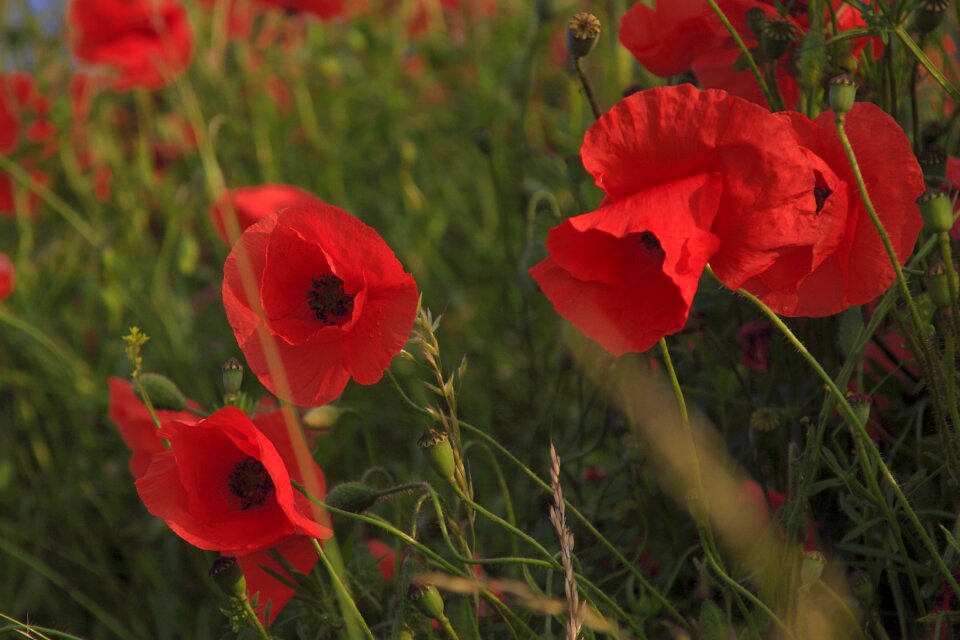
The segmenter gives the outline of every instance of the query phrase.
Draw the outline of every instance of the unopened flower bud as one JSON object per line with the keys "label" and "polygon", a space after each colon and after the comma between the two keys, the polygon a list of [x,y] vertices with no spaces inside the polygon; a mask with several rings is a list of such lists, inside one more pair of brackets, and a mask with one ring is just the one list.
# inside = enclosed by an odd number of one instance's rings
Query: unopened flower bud
{"label": "unopened flower bud", "polygon": [[801,588],[808,589],[819,581],[826,564],[826,559],[822,553],[816,550],[805,552],[801,567]]}
{"label": "unopened flower bud", "polygon": [[308,428],[316,430],[326,430],[332,428],[338,421],[344,410],[338,408],[332,405],[326,405],[319,407],[314,407],[306,411],[302,418],[303,425]]}
{"label": "unopened flower bud", "polygon": [[917,200],[925,227],[930,231],[934,233],[947,232],[953,227],[953,213],[950,199],[944,191],[937,189],[927,189]]}
{"label": "unopened flower bud", "polygon": [[931,300],[938,309],[949,309],[952,304],[952,299],[956,298],[958,291],[955,289],[951,297],[949,274],[943,262],[938,261],[927,269],[925,274],[924,283],[927,291]]}
{"label": "unopened flower bud", "polygon": [[139,387],[135,385],[136,394],[142,401],[140,387],[149,398],[155,409],[180,411],[186,409],[186,398],[173,381],[163,375],[155,373],[144,373],[139,376]]}
{"label": "unopened flower bud", "polygon": [[439,476],[452,483],[455,476],[455,462],[452,447],[446,432],[427,427],[418,441],[418,445],[423,451],[429,464]]}
{"label": "unopened flower bud", "polygon": [[831,108],[838,115],[845,114],[851,110],[853,106],[857,88],[856,84],[848,74],[841,74],[831,79],[829,83],[829,101]]}
{"label": "unopened flower bud", "polygon": [[866,572],[862,570],[856,570],[849,577],[849,582],[853,593],[857,600],[864,605],[869,607],[872,602],[874,594],[874,587],[870,575]]}
{"label": "unopened flower bud", "polygon": [[913,15],[914,19],[914,27],[922,34],[926,34],[931,32],[937,28],[942,21],[945,14],[950,5],[950,0],[921,0],[918,5]]}
{"label": "unopened flower bud", "polygon": [[760,41],[763,37],[764,31],[766,24],[766,12],[762,9],[758,7],[753,7],[746,12],[746,22],[748,27],[755,37]]}
{"label": "unopened flower bud", "polygon": [[861,424],[866,425],[869,419],[871,410],[869,397],[865,394],[851,391],[846,393],[846,398],[858,420]]}
{"label": "unopened flower bud", "polygon": [[407,592],[407,599],[425,616],[432,619],[438,620],[442,618],[444,614],[444,602],[438,590],[432,585],[424,585],[411,583]]}
{"label": "unopened flower bud", "polygon": [[353,513],[361,513],[371,508],[377,501],[379,497],[379,492],[363,482],[346,482],[338,485],[328,492],[325,500],[326,504],[334,508]]}
{"label": "unopened flower bud", "polygon": [[786,53],[790,45],[797,39],[798,35],[797,31],[793,24],[788,20],[784,19],[775,19],[767,22],[764,28],[765,41],[767,46],[767,54],[771,60],[777,59]]}
{"label": "unopened flower bud", "polygon": [[568,25],[567,36],[567,45],[570,56],[575,60],[587,56],[593,49],[599,37],[601,30],[601,23],[596,16],[588,12],[580,12],[573,16]]}
{"label": "unopened flower bud", "polygon": [[241,363],[235,358],[230,358],[221,365],[221,378],[224,391],[227,395],[238,393],[241,387],[244,369]]}
{"label": "unopened flower bud", "polygon": [[245,599],[247,595],[247,591],[245,577],[235,557],[227,556],[219,556],[213,563],[210,569],[209,574],[225,594],[229,596],[241,599]]}

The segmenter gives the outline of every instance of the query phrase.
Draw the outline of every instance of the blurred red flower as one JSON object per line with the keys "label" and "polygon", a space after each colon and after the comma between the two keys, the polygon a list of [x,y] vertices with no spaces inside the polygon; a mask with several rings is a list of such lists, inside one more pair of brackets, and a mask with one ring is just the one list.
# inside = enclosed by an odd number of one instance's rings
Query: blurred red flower
{"label": "blurred red flower", "polygon": [[230,212],[231,205],[236,216],[237,230],[238,234],[261,219],[283,209],[298,205],[323,205],[322,201],[312,194],[295,186],[283,184],[266,184],[254,186],[237,188],[226,191],[211,208],[210,215],[217,232],[226,243],[232,245],[236,238],[230,236],[226,217]]}
{"label": "blurred red flower", "polygon": [[377,562],[379,571],[382,577],[386,581],[392,581],[395,575],[396,563],[396,555],[394,548],[380,540],[376,539],[369,539],[365,543],[370,553]]}
{"label": "blurred red flower", "polygon": [[[808,196],[815,204],[815,209],[795,221],[794,226],[804,225],[813,232],[814,242],[796,242],[748,279],[731,281],[717,268],[718,277],[730,288],[745,287],[781,315],[819,317],[833,314],[852,306],[869,302],[884,292],[894,280],[895,273],[880,238],[865,208],[835,128],[833,112],[824,112],[813,122],[800,113],[786,112],[776,116],[791,125],[794,138],[810,156],[817,182]],[[877,106],[858,102],[847,115],[845,128],[855,151],[872,201],[902,264],[911,255],[923,222],[914,201],[925,190],[923,176],[908,139],[898,124]]]}
{"label": "blurred red flower", "polygon": [[0,301],[8,297],[15,290],[15,271],[13,263],[6,254],[0,252]]}
{"label": "blurred red flower", "polygon": [[[227,317],[251,370],[272,393],[297,405],[322,405],[338,397],[350,378],[364,385],[378,382],[394,356],[402,349],[412,328],[418,300],[417,284],[377,233],[351,215],[329,204],[292,207],[271,215],[250,226],[236,242],[224,266],[223,300]],[[270,362],[275,354],[279,362]]]}
{"label": "blurred red flower", "polygon": [[[109,393],[108,416],[118,428],[122,439],[132,454],[129,463],[129,469],[134,478],[140,478],[147,470],[154,456],[167,451],[161,439],[157,437],[157,430],[144,403],[135,395],[131,382],[117,377],[111,377],[108,381]],[[198,417],[187,411],[156,410],[161,426],[175,421],[188,423],[197,421]]]}
{"label": "blurred red flower", "polygon": [[[787,496],[772,488],[768,487],[764,490],[757,482],[751,479],[746,479],[740,486],[740,492],[738,498],[741,505],[744,518],[752,517],[759,527],[769,526],[770,514],[780,511],[787,501]],[[818,550],[816,539],[817,524],[809,517],[806,523],[803,546],[806,551]],[[784,535],[783,530],[778,526],[778,534],[782,539]]]}
{"label": "blurred red flower", "polygon": [[[324,539],[333,535],[330,528],[318,522],[312,504],[292,487],[291,480],[313,471],[320,486],[319,499],[323,498],[323,475],[305,448],[301,437],[295,442],[291,440],[282,413],[278,411],[256,418],[256,423],[235,407],[225,407],[203,420],[190,422],[174,420],[162,425],[155,436],[168,440],[171,448],[154,455],[147,472],[136,481],[137,490],[148,511],[165,521],[176,534],[196,547],[239,557],[286,542],[292,536],[304,535]],[[308,461],[312,468],[300,470],[300,459]],[[300,458],[296,449],[303,446],[306,458]]]}
{"label": "blurred red flower", "polygon": [[77,58],[88,63],[106,65],[116,72],[112,87],[119,92],[138,88],[157,89],[168,84],[188,67],[192,59],[194,38],[184,7],[176,0],[73,0],[69,5],[68,21],[72,36],[72,51]]}
{"label": "blurred red flower", "polygon": [[321,19],[328,20],[336,17],[344,13],[346,6],[346,0],[258,0],[262,4],[272,6],[282,9],[290,13],[307,13],[315,16]]}
{"label": "blurred red flower", "polygon": [[805,203],[803,195],[812,193],[814,177],[806,156],[792,140],[789,124],[758,106],[716,90],[703,91],[685,85],[641,91],[621,101],[587,131],[581,153],[584,165],[607,196],[599,210],[573,218],[551,231],[546,244],[551,255],[530,271],[559,313],[613,354],[650,349],[659,339],[683,328],[703,269],[708,259],[719,270],[755,269],[797,242],[797,237],[787,234]]}
{"label": "blurred red flower", "polygon": [[[36,184],[45,185],[49,180],[47,175],[37,167],[40,160],[56,153],[55,129],[50,119],[50,100],[40,93],[32,76],[22,72],[14,72],[6,75],[0,73],[0,154],[16,157],[19,164],[28,173]],[[7,173],[0,171],[0,214],[13,214],[16,209],[16,197],[22,189]],[[41,200],[32,190],[25,194],[28,213],[35,213]]]}

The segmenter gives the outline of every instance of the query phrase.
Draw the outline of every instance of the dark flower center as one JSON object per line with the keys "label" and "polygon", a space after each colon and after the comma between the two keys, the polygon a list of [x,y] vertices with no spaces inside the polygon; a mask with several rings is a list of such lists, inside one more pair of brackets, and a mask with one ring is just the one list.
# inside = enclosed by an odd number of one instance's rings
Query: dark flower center
{"label": "dark flower center", "polygon": [[327,274],[311,280],[311,288],[307,295],[309,307],[315,314],[318,321],[325,326],[339,326],[349,319],[354,307],[354,296],[344,292],[342,280],[333,274]]}
{"label": "dark flower center", "polygon": [[246,510],[252,507],[261,505],[265,503],[274,489],[274,485],[266,469],[260,461],[252,457],[247,457],[235,465],[229,476],[229,491],[240,500],[242,510]]}
{"label": "dark flower center", "polygon": [[827,199],[834,191],[827,186],[821,174],[815,171],[815,184],[813,192],[816,204],[816,213],[820,212],[824,206]]}
{"label": "dark flower center", "polygon": [[665,253],[660,242],[653,232],[645,231],[638,234],[637,242],[644,252],[646,258],[651,262],[659,266],[663,261],[665,257]]}

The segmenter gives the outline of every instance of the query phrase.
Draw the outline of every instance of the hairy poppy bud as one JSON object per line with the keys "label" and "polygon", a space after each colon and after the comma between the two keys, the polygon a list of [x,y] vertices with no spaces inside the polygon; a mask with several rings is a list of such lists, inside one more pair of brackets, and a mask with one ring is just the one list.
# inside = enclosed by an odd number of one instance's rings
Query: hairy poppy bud
{"label": "hairy poppy bud", "polygon": [[453,482],[455,474],[455,462],[452,447],[445,432],[428,427],[418,441],[418,445],[423,451],[430,465],[436,473],[449,482]]}
{"label": "hairy poppy bud", "polygon": [[140,385],[135,385],[135,392],[142,400],[140,387],[149,398],[155,409],[180,411],[186,409],[186,399],[175,383],[163,375],[155,373],[144,373],[139,376]]}
{"label": "hairy poppy bud", "polygon": [[568,25],[567,36],[567,45],[570,56],[574,59],[582,58],[588,55],[593,49],[599,37],[601,30],[601,23],[596,16],[588,12],[580,12],[573,16]]}
{"label": "hairy poppy bud", "polygon": [[230,358],[221,365],[221,378],[224,391],[227,395],[235,394],[240,391],[243,377],[244,368],[237,358]]}
{"label": "hairy poppy bud", "polygon": [[819,581],[826,564],[826,559],[822,553],[816,550],[805,552],[801,567],[801,588],[808,589]]}
{"label": "hairy poppy bud", "polygon": [[930,33],[938,27],[950,5],[950,0],[921,0],[918,5],[913,15],[915,28],[922,34]]}
{"label": "hairy poppy bud", "polygon": [[209,574],[227,596],[241,599],[245,599],[247,590],[245,577],[235,557],[227,556],[219,556],[213,563],[210,569]]}
{"label": "hairy poppy bud", "polygon": [[378,492],[363,482],[345,482],[334,487],[327,495],[325,501],[330,507],[353,513],[361,513],[371,508],[377,501],[380,496]]}
{"label": "hairy poppy bud", "polygon": [[948,232],[953,225],[953,214],[950,200],[944,191],[937,189],[927,189],[917,200],[926,229],[934,233]]}
{"label": "hairy poppy bud", "polygon": [[747,11],[746,16],[747,25],[750,30],[758,40],[762,40],[766,23],[766,13],[760,7],[753,7]]}
{"label": "hairy poppy bud", "polygon": [[442,618],[444,614],[444,602],[438,590],[432,585],[422,585],[411,583],[407,592],[407,599],[424,615],[429,618],[438,620]]}
{"label": "hairy poppy bud", "polygon": [[838,115],[846,114],[853,106],[856,94],[857,86],[850,76],[846,74],[841,74],[831,79],[829,85],[829,101],[831,108]]}
{"label": "hairy poppy bud", "polygon": [[790,21],[782,19],[776,19],[770,21],[765,24],[764,29],[765,40],[767,45],[767,53],[770,59],[774,60],[780,57],[786,53],[791,43],[795,41],[797,37],[797,32],[795,27]]}
{"label": "hairy poppy bud", "polygon": [[[945,266],[943,262],[938,262],[929,267],[925,275],[924,281],[925,287],[931,300],[938,309],[947,309],[951,307],[952,303],[952,298],[950,288],[950,280]],[[958,293],[955,289],[954,296]]]}

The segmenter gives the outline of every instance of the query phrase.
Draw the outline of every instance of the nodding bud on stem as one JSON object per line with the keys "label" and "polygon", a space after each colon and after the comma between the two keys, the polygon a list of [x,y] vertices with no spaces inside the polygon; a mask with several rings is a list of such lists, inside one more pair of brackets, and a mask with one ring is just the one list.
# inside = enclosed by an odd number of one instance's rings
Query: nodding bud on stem
{"label": "nodding bud on stem", "polygon": [[142,373],[139,377],[139,387],[135,386],[135,394],[142,399],[140,387],[150,400],[154,408],[160,410],[167,410],[180,411],[186,409],[186,399],[175,383],[163,375],[155,373]]}
{"label": "nodding bud on stem", "polygon": [[244,369],[241,363],[235,358],[230,358],[221,365],[221,379],[225,394],[229,395],[234,394],[239,392],[241,387]]}
{"label": "nodding bud on stem", "polygon": [[209,574],[225,594],[231,597],[242,599],[247,597],[247,591],[245,577],[235,557],[225,556],[221,556],[214,561],[210,569]]}
{"label": "nodding bud on stem", "polygon": [[831,109],[839,116],[844,115],[852,109],[857,91],[857,85],[849,75],[845,74],[840,74],[831,79],[829,83],[829,101]]}
{"label": "nodding bud on stem", "polygon": [[407,598],[422,614],[431,619],[440,620],[444,615],[444,602],[438,590],[432,585],[424,585],[411,583],[407,592]]}
{"label": "nodding bud on stem", "polygon": [[379,492],[362,482],[346,482],[338,485],[328,492],[324,501],[329,506],[340,510],[355,513],[361,513],[371,508],[380,497]]}
{"label": "nodding bud on stem", "polygon": [[446,432],[427,427],[418,441],[418,445],[423,451],[430,465],[437,474],[452,484],[455,478],[455,462],[452,447]]}
{"label": "nodding bud on stem", "polygon": [[601,30],[601,23],[596,16],[588,12],[581,12],[574,15],[568,24],[567,37],[568,50],[571,57],[575,60],[585,57],[592,51],[599,37]]}
{"label": "nodding bud on stem", "polygon": [[953,213],[950,199],[945,192],[939,189],[927,189],[917,200],[925,227],[930,231],[934,233],[948,232],[953,226]]}

